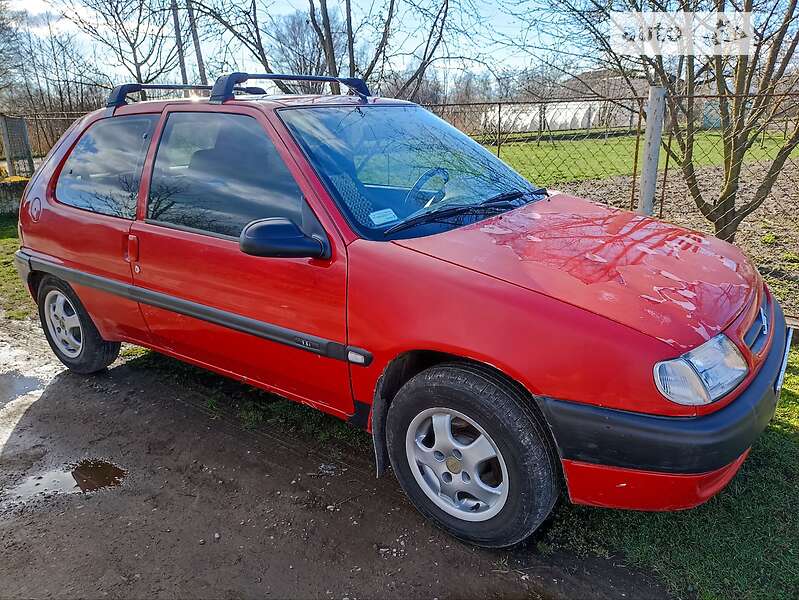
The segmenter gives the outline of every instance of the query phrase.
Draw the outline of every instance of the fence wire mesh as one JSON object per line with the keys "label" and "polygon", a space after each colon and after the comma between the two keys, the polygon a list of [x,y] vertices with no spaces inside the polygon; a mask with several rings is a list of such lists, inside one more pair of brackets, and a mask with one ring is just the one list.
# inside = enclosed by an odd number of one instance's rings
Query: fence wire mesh
{"label": "fence wire mesh", "polygon": [[[740,101],[738,123],[724,113],[732,112],[735,99],[706,96],[668,98],[665,124],[661,144],[654,211],[655,216],[692,229],[714,234],[735,243],[749,256],[780,300],[787,314],[799,318],[799,149],[799,93],[767,97],[750,96]],[[426,107],[485,146],[535,184],[584,197],[619,208],[634,209],[637,205],[648,99],[641,97],[549,100],[545,101],[433,105]]]}
{"label": "fence wire mesh", "polygon": [[47,112],[22,115],[28,125],[28,131],[31,148],[34,158],[43,158],[58,140],[76,120],[87,113],[81,112]]}

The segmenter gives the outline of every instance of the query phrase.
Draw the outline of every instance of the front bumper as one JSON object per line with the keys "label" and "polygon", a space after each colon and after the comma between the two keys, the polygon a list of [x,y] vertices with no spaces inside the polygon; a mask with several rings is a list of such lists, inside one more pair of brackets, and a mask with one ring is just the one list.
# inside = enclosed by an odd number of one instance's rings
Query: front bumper
{"label": "front bumper", "polygon": [[540,397],[539,404],[552,430],[562,461],[571,500],[576,503],[646,510],[671,510],[695,506],[705,501],[724,487],[738,470],[750,448],[766,427],[774,415],[785,365],[788,338],[785,320],[779,304],[775,302],[771,348],[758,373],[743,392],[731,403],[715,412],[704,416],[681,418],[647,415]]}

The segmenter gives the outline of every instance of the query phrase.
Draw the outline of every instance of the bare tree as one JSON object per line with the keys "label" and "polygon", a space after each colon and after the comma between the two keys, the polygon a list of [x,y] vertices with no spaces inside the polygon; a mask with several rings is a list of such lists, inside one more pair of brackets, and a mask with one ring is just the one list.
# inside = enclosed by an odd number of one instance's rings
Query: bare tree
{"label": "bare tree", "polygon": [[192,0],[186,0],[186,5],[189,27],[194,47],[200,81],[201,85],[207,85],[208,83],[199,35],[197,24],[192,4]]}
{"label": "bare tree", "polygon": [[31,16],[25,12],[15,15],[16,28],[13,46],[9,48],[8,60],[13,64],[14,69],[10,76],[14,83],[1,92],[0,108],[9,112],[26,115],[33,152],[37,155],[46,153],[77,116],[101,106],[107,95],[111,85],[108,76],[99,71],[82,46],[75,33],[56,28],[58,17],[48,13]]}
{"label": "bare tree", "polygon": [[18,15],[18,24],[13,51],[15,87],[7,92],[9,102],[13,102],[17,112],[75,112],[92,110],[98,106],[101,99],[110,90],[110,81],[85,54],[75,34],[57,30],[55,26],[58,18],[48,12],[35,17],[25,14]]}
{"label": "bare tree", "polygon": [[[179,47],[175,40],[170,38],[171,16],[169,0],[60,0],[63,16],[72,22],[99,46],[105,48],[117,63],[138,83],[151,83],[170,74],[178,65]],[[146,92],[141,92],[142,99],[146,99]]]}
{"label": "bare tree", "polygon": [[[273,23],[268,32],[267,50],[271,57],[274,68],[281,72],[311,75],[325,75],[329,73],[326,56],[308,16],[303,10],[274,18]],[[332,41],[335,53],[341,53],[347,42],[341,21],[338,13],[332,13],[330,17]],[[322,84],[311,82],[297,82],[296,86],[302,93],[321,93]]]}
{"label": "bare tree", "polygon": [[[640,95],[640,80],[667,88],[666,132],[675,142],[665,149],[679,168],[693,201],[706,219],[712,223],[718,237],[733,242],[741,222],[761,205],[768,196],[787,159],[799,144],[799,122],[795,120],[774,157],[746,175],[755,182],[753,194],[742,195],[742,167],[759,139],[778,124],[788,127],[786,116],[796,109],[781,92],[796,92],[799,76],[795,62],[799,33],[799,11],[796,0],[697,0],[687,3],[683,0],[650,0],[644,8],[638,0],[621,0],[612,4],[596,0],[505,0],[505,10],[524,23],[527,31],[546,31],[546,36],[521,41],[505,39],[506,43],[529,53],[551,68],[571,77],[585,89],[601,95],[589,78],[581,77],[579,71],[591,66],[607,69],[621,80],[630,95]],[[609,21],[611,11],[739,10],[755,13],[752,56],[685,56],[674,58],[619,55],[611,45],[604,27]],[[698,141],[701,124],[701,105],[696,99],[697,94],[711,94],[717,98],[723,154],[723,174],[720,184],[709,189],[700,183]]]}
{"label": "bare tree", "polygon": [[[274,68],[289,66],[296,73],[362,77],[377,89],[384,83],[403,97],[417,98],[425,81],[425,75],[434,63],[451,57],[450,44],[455,43],[477,23],[476,10],[469,0],[377,0],[359,7],[348,0],[308,0],[308,9],[304,14],[305,28],[299,16],[291,16],[289,21],[269,16],[269,5],[263,0],[193,0],[196,10],[212,18],[218,25],[225,46],[236,45],[244,49],[270,74]],[[298,57],[288,61],[287,32],[298,36],[293,43]],[[287,93],[291,86],[278,82],[280,88]],[[340,92],[337,83],[330,85],[334,93]],[[321,52],[323,68],[318,65],[317,56]]]}
{"label": "bare tree", "polygon": [[170,10],[172,14],[173,22],[173,29],[176,41],[176,47],[178,55],[178,60],[181,76],[181,81],[184,85],[188,84],[185,58],[181,32],[181,21],[176,0],[171,0]]}
{"label": "bare tree", "polygon": [[[268,40],[264,28],[268,5],[260,0],[194,0],[193,5],[197,13],[208,16],[215,23],[219,30],[219,37],[227,46],[234,44],[246,49],[251,57],[258,62],[266,73],[274,73],[268,49]],[[291,93],[291,88],[281,81],[277,81],[276,85],[285,93]]]}
{"label": "bare tree", "polygon": [[11,15],[6,3],[0,0],[0,90],[4,89],[11,83],[10,79],[14,69],[14,61],[13,61],[16,32],[12,22]]}

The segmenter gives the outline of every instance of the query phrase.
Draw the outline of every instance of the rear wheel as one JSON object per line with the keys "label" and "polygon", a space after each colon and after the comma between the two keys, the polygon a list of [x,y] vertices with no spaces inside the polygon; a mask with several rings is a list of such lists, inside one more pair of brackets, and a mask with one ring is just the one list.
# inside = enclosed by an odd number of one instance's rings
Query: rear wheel
{"label": "rear wheel", "polygon": [[105,368],[115,360],[119,353],[120,343],[103,340],[85,309],[71,287],[66,282],[47,275],[40,283],[37,295],[39,315],[43,330],[51,348],[61,362],[73,371],[84,374],[96,372]]}
{"label": "rear wheel", "polygon": [[387,418],[387,443],[392,466],[405,492],[419,511],[458,538],[488,547],[506,547],[522,541],[534,532],[549,515],[559,495],[558,471],[555,457],[544,429],[521,392],[493,371],[477,365],[450,363],[433,367],[415,376],[401,388],[391,405]]}

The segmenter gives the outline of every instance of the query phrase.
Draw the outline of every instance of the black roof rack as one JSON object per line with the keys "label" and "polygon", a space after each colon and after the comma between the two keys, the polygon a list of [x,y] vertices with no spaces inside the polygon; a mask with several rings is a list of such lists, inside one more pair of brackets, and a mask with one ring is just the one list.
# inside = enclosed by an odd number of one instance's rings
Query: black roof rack
{"label": "black roof rack", "polygon": [[[165,85],[129,83],[120,85],[114,87],[109,96],[106,106],[116,108],[127,104],[126,99],[127,95],[139,92],[143,90],[199,90],[210,91],[214,88],[208,85],[192,85],[170,84]],[[233,90],[251,94],[263,94],[267,93],[261,88],[257,87],[240,87],[236,86]]]}
{"label": "black roof rack", "polygon": [[255,74],[237,72],[219,77],[214,84],[210,99],[210,103],[219,104],[234,98],[233,91],[237,85],[251,79],[293,81],[337,82],[348,87],[364,100],[370,96],[370,92],[364,80],[357,78],[346,78],[326,76],[310,75],[266,74]]}

